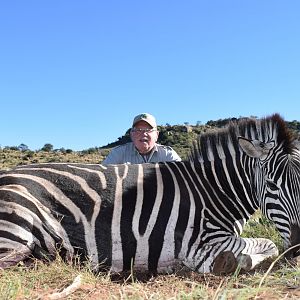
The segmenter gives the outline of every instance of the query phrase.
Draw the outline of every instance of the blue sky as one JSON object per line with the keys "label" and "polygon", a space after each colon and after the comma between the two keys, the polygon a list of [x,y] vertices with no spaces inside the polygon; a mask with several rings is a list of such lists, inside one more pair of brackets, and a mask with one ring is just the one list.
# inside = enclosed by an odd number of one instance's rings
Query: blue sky
{"label": "blue sky", "polygon": [[81,150],[105,145],[116,140],[130,127],[134,115],[143,112],[149,112],[156,116],[158,124],[195,124],[198,120],[204,124],[209,120],[252,115],[262,117],[278,111],[287,121],[300,120],[300,1],[250,0],[135,1],[129,0],[96,1],[92,0],[78,1],[30,1],[13,0],[0,2],[0,90],[1,112],[0,146],[17,146],[23,143],[33,150],[41,149],[45,143],[50,143],[56,148],[67,148]]}

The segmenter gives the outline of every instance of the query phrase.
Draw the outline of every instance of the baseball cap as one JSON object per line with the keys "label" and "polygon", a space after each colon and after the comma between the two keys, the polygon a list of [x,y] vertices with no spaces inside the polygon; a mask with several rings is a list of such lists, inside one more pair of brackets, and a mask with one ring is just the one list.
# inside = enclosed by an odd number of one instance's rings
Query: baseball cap
{"label": "baseball cap", "polygon": [[133,121],[132,127],[134,127],[135,124],[140,121],[144,121],[148,123],[150,126],[154,128],[157,127],[155,117],[148,113],[144,113],[140,114],[136,116],[135,117]]}

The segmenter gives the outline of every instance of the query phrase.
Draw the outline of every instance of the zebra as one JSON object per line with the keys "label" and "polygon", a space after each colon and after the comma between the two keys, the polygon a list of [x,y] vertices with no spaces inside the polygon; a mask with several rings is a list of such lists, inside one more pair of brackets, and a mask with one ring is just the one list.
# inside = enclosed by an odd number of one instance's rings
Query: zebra
{"label": "zebra", "polygon": [[[53,260],[58,254],[68,261],[76,257],[89,262],[95,271],[108,270],[115,272],[130,270],[170,273],[182,266],[199,273],[231,273],[239,266],[247,271],[255,268],[266,259],[276,257],[279,253],[275,244],[270,240],[262,238],[242,238],[241,234],[245,224],[259,207],[266,217],[273,221],[281,236],[285,249],[300,243],[300,153],[294,138],[279,113],[260,119],[247,118],[233,122],[225,128],[201,134],[197,142],[191,149],[191,155],[187,161],[149,164],[113,165],[66,163],[45,163],[19,166],[0,173],[0,268],[6,268],[21,262],[27,263],[33,258]],[[291,257],[299,255],[295,247],[290,253]]]}

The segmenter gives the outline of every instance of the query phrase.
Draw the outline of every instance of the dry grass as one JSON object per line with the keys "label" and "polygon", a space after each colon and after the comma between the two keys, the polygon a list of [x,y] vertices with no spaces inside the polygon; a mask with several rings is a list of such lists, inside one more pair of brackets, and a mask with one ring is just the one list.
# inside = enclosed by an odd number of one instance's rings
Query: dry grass
{"label": "dry grass", "polygon": [[69,286],[77,275],[81,275],[82,279],[81,283],[74,293],[70,294],[66,299],[164,299],[216,299],[300,299],[300,268],[281,261],[275,267],[273,271],[269,273],[259,289],[260,283],[266,270],[262,270],[246,274],[240,274],[236,273],[230,276],[218,276],[207,274],[203,275],[193,272],[179,271],[175,274],[151,276],[147,274],[93,274],[86,266],[70,265],[58,258],[53,263],[47,264],[40,261],[35,261],[32,267],[19,266],[6,270],[0,271],[0,299],[51,299],[51,294],[58,292]]}
{"label": "dry grass", "polygon": [[[14,167],[18,165],[24,165],[32,163],[60,162],[87,163],[98,163],[102,161],[104,157],[100,152],[85,153],[81,152],[76,152],[74,151],[70,153],[55,152],[35,151],[20,151],[5,149],[0,149],[0,169],[6,169]],[[103,150],[103,154],[107,154],[108,150],[107,151]]]}

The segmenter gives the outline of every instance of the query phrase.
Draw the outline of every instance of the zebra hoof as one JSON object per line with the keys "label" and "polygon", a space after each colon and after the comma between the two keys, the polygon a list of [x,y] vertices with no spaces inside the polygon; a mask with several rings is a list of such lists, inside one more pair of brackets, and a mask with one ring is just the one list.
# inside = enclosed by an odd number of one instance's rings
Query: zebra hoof
{"label": "zebra hoof", "polygon": [[252,260],[250,256],[251,255],[244,254],[242,254],[238,256],[238,260],[237,258],[240,268],[244,271],[250,271],[252,267]]}
{"label": "zebra hoof", "polygon": [[238,264],[237,260],[234,255],[231,251],[223,251],[225,252],[221,252],[215,259],[212,272],[215,274],[222,274],[231,273],[235,271],[238,265]]}

